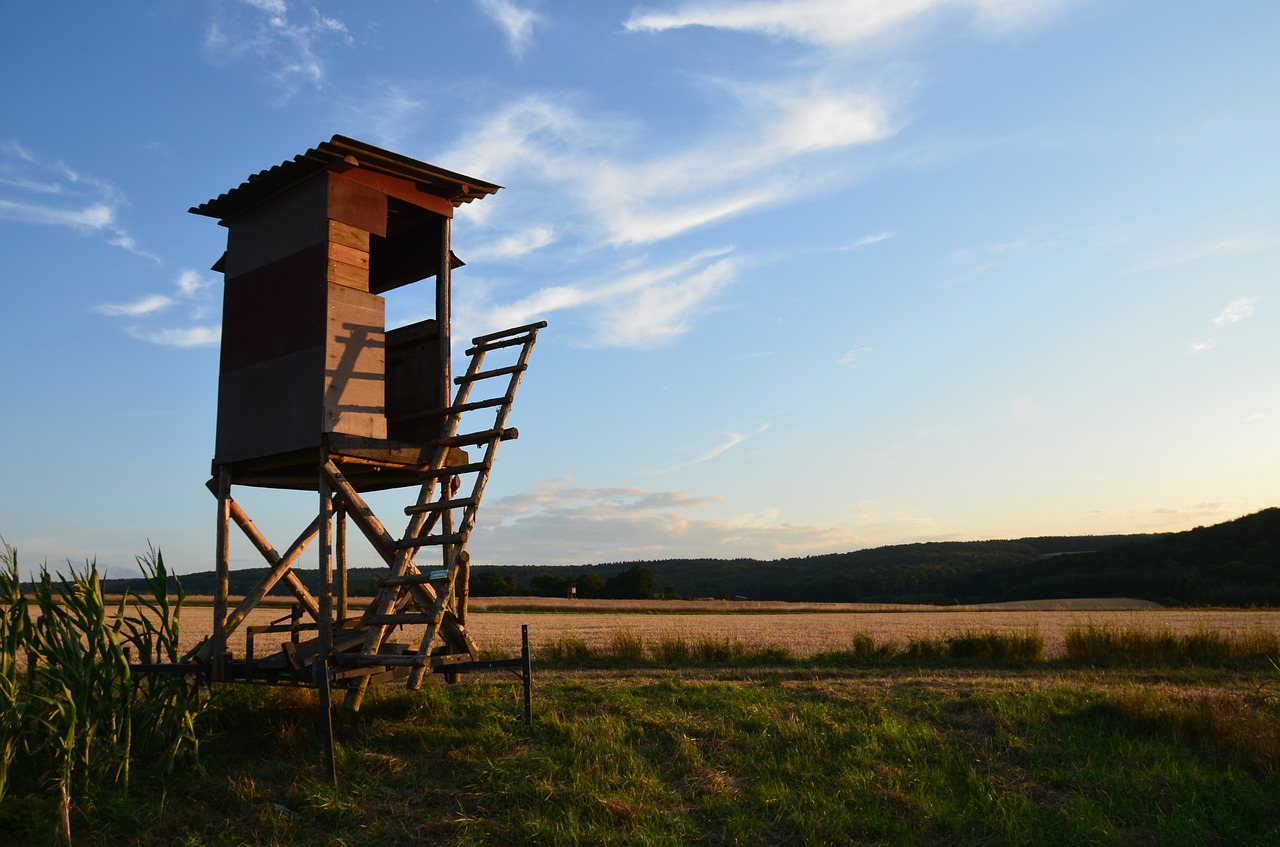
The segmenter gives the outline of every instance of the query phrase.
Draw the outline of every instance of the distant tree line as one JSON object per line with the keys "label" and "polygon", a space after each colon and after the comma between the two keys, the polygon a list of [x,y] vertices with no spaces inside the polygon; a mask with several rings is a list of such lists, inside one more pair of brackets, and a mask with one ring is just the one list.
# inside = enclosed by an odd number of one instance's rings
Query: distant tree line
{"label": "distant tree line", "polygon": [[[471,579],[470,590],[473,596],[523,596],[568,597],[572,591],[574,596],[584,599],[654,599],[656,594],[656,578],[653,570],[644,566],[635,566],[606,578],[593,571],[564,575],[542,571],[532,574],[522,585],[511,572],[497,569],[478,569]],[[664,599],[679,599],[673,587],[664,590]]]}
{"label": "distant tree line", "polygon": [[[570,568],[559,566],[473,566],[470,591],[477,596],[527,595],[566,596],[573,585],[579,598],[647,599],[654,597],[741,597],[763,600],[949,604],[999,602],[1012,600],[1126,596],[1182,605],[1280,606],[1280,509],[1272,508],[1215,526],[1162,535],[1048,537],[1006,541],[922,543],[768,561],[752,559],[679,559],[607,563]],[[259,568],[230,571],[232,594],[249,592],[267,571]],[[214,573],[183,575],[182,584],[189,593],[208,594],[214,590]],[[371,592],[386,570],[351,569],[349,583]],[[318,582],[315,570],[294,570],[313,591]],[[108,580],[106,589],[118,591],[136,581]]]}

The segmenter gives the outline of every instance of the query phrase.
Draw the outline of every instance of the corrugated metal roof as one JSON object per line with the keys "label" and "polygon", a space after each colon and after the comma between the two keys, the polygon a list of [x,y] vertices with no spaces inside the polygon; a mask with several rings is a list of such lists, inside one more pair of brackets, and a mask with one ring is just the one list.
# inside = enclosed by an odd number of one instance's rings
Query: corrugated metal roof
{"label": "corrugated metal roof", "polygon": [[359,167],[390,175],[412,180],[423,190],[447,199],[455,206],[496,193],[501,186],[453,172],[340,135],[335,135],[329,142],[322,142],[302,155],[250,176],[244,183],[188,211],[192,213],[224,220],[250,208],[304,179],[354,158]]}

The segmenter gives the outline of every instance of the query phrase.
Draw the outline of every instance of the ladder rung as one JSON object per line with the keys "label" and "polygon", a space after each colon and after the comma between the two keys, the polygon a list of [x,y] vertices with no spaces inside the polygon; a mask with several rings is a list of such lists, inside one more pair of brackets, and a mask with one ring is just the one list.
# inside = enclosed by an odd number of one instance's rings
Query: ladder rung
{"label": "ladder rung", "polygon": [[530,343],[534,337],[532,334],[518,336],[499,341],[487,342],[470,347],[465,351],[465,355],[471,356],[478,352],[482,351],[486,352]]}
{"label": "ladder rung", "polygon": [[442,511],[449,509],[466,507],[475,505],[477,501],[474,497],[464,497],[451,500],[441,500],[428,503],[408,506],[404,508],[404,514],[409,515],[427,512]]}
{"label": "ladder rung", "polygon": [[501,429],[493,429],[480,431],[463,435],[457,435],[433,440],[431,443],[436,446],[468,446],[477,445],[496,440],[513,440],[519,437],[518,429],[513,428]]}
{"label": "ladder rung", "polygon": [[422,473],[422,477],[439,479],[459,475],[478,472],[486,469],[487,465],[483,462],[449,466],[439,469],[428,470]]}
{"label": "ladder rung", "polygon": [[460,543],[463,539],[462,534],[458,533],[451,534],[431,535],[405,539],[395,542],[392,546],[395,550],[409,549],[427,546],[439,546]]}
{"label": "ladder rung", "polygon": [[388,420],[394,422],[403,422],[431,418],[436,418],[471,411],[499,406],[508,402],[504,396],[484,400],[466,403],[454,406],[433,409],[389,417]]}
{"label": "ladder rung", "polygon": [[546,320],[536,322],[491,333],[485,335],[477,336],[472,338],[472,344],[478,346],[493,341],[511,336],[545,328],[547,324]]}
{"label": "ladder rung", "polygon": [[465,374],[454,379],[455,384],[461,385],[499,376],[520,373],[528,369],[527,364],[518,364],[470,374]]}
{"label": "ladder rung", "polygon": [[506,396],[502,396],[479,401],[465,403],[450,407],[444,411],[448,414],[455,414],[482,409],[495,407],[507,404],[509,402]]}

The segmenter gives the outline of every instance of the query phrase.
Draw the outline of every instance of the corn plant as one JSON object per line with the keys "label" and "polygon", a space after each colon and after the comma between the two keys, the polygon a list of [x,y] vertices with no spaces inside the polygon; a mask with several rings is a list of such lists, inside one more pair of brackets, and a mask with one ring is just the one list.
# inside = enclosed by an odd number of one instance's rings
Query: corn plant
{"label": "corn plant", "polygon": [[[199,749],[194,721],[203,707],[198,677],[178,674],[158,674],[134,678],[133,715],[137,743],[140,751],[160,755],[165,771],[171,771],[176,760],[184,755],[195,756]],[[155,549],[137,559],[147,586],[147,592],[136,596],[132,604],[134,613],[123,618],[124,642],[143,664],[174,664],[184,659],[179,650],[179,631],[182,606],[186,596],[179,580],[174,576],[175,593],[171,598],[169,591],[170,578],[161,553]]]}
{"label": "corn plant", "polygon": [[9,768],[16,756],[22,742],[22,711],[25,705],[20,701],[17,656],[30,624],[26,601],[21,590],[17,552],[0,537],[0,799],[4,796],[9,779]]}
{"label": "corn plant", "polygon": [[[196,753],[195,721],[202,707],[199,687],[190,674],[132,675],[129,660],[131,651],[145,664],[179,663],[179,623],[184,594],[179,584],[175,596],[169,596],[170,575],[158,550],[138,558],[147,587],[143,595],[108,605],[94,561],[64,577],[42,569],[24,597],[16,551],[0,538],[0,798],[13,789],[12,777],[20,773],[30,788],[42,783],[54,791],[59,801],[55,832],[60,843],[71,843],[71,808],[90,804],[105,790],[127,791],[131,764],[135,756],[156,756],[168,771],[179,757]],[[25,658],[26,672],[21,672],[19,658]]]}
{"label": "corn plant", "polygon": [[113,615],[107,608],[96,564],[88,563],[82,572],[54,579],[44,567],[34,586],[34,600],[39,613],[33,625],[28,653],[32,666],[31,688],[28,694],[27,715],[39,735],[32,755],[53,765],[55,778],[66,794],[74,796],[79,788],[90,792],[105,784],[127,788],[132,732],[130,717],[130,670],[119,639],[126,600],[122,599]]}

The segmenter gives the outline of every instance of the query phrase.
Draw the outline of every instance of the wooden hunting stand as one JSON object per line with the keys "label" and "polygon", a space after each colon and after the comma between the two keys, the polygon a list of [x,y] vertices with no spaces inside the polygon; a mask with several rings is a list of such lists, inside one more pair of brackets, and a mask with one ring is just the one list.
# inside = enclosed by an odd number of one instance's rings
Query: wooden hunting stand
{"label": "wooden hunting stand", "polygon": [[[415,689],[428,671],[450,674],[485,666],[467,629],[469,561],[467,544],[499,443],[518,437],[506,421],[542,322],[474,338],[464,376],[451,378],[450,272],[462,264],[451,252],[450,225],[455,207],[494,193],[501,187],[336,135],[306,153],[249,177],[243,184],[189,211],[219,220],[228,230],[227,251],[213,267],[225,277],[216,443],[209,487],[218,499],[217,570],[213,633],[196,657],[210,666],[211,679],[316,684],[326,700],[330,685],[346,689],[346,706],[357,709],[368,684],[403,677]],[[313,492],[319,512],[282,555],[275,550],[232,496],[233,485]],[[354,615],[348,605],[346,530],[349,517],[388,565],[376,595],[365,610]],[[271,567],[267,575],[234,609],[228,609],[229,540],[233,521]],[[435,277],[435,317],[402,328],[385,329],[383,292]],[[226,639],[281,580],[297,601],[288,624],[249,628],[245,656],[230,654]],[[362,494],[392,489],[413,491],[405,532],[395,537],[367,505]],[[318,536],[319,592],[314,596],[291,569]],[[277,655],[254,657],[253,635],[268,631],[293,634]],[[388,634],[404,624],[426,626],[414,643],[391,643]],[[440,551],[437,563],[417,559],[424,547]]]}

